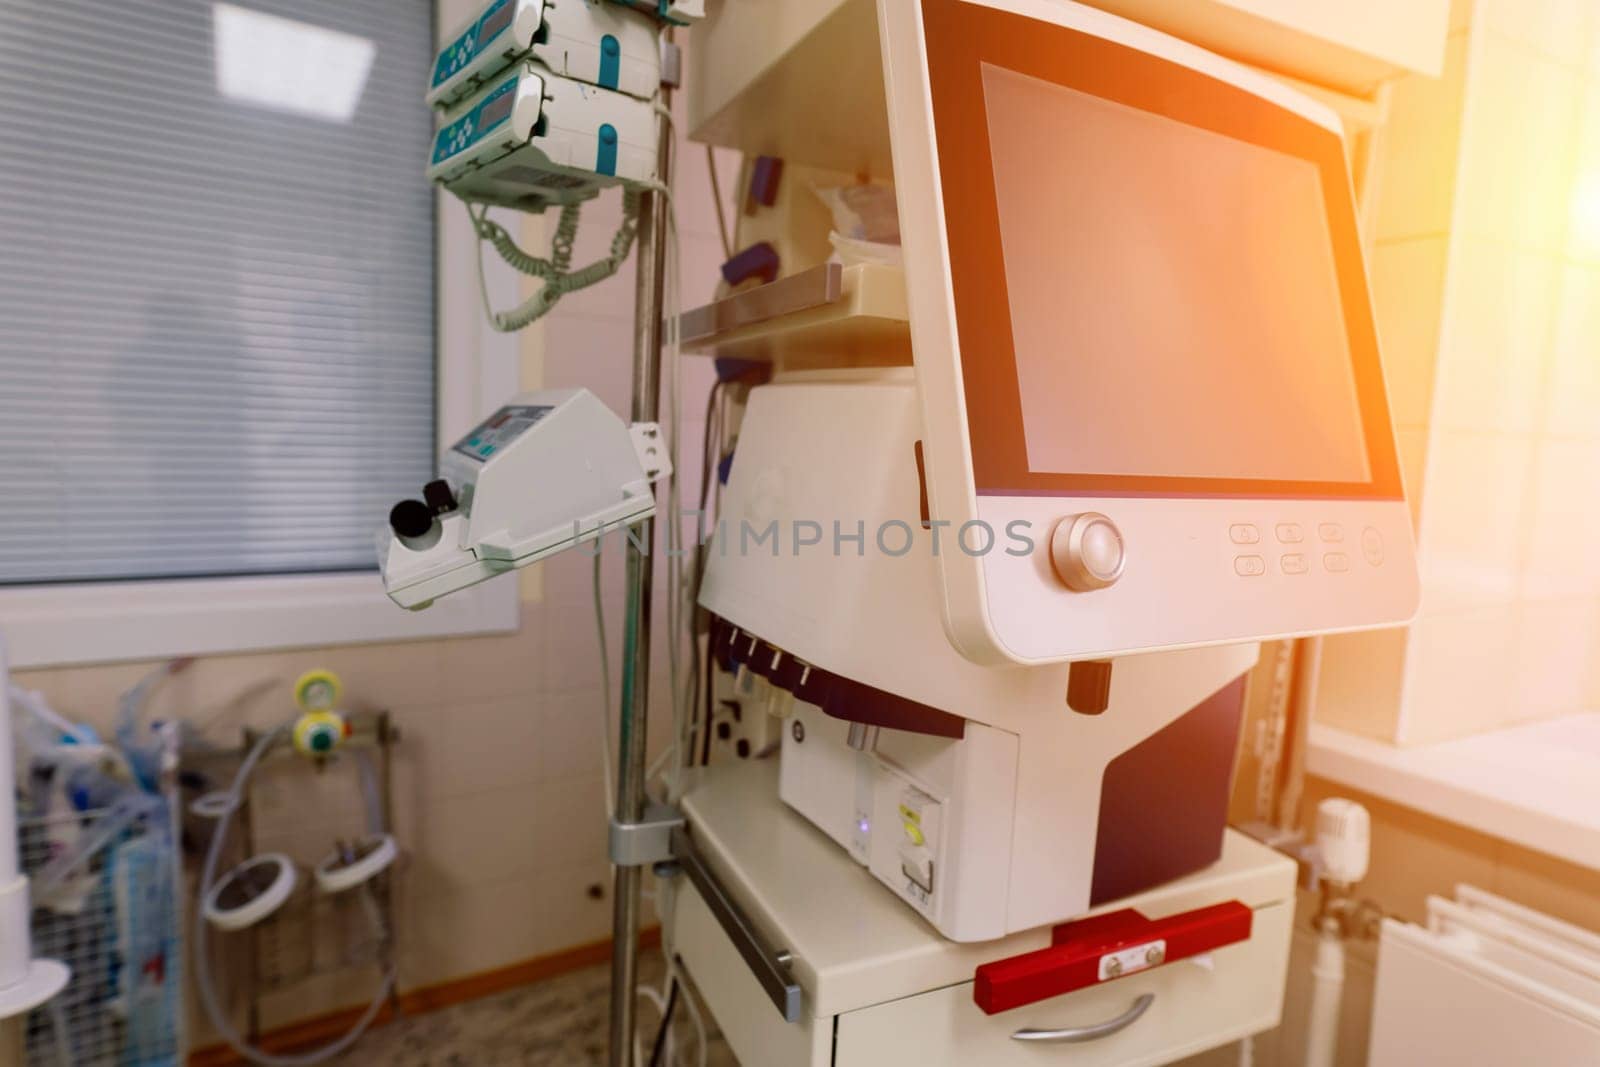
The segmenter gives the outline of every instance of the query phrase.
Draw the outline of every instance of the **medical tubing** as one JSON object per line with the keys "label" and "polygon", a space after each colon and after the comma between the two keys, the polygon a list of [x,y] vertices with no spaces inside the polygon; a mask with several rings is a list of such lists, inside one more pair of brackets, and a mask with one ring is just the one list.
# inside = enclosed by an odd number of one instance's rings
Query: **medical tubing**
{"label": "medical tubing", "polygon": [[165,804],[160,798],[131,789],[118,799],[95,824],[93,830],[80,837],[74,847],[53,857],[33,878],[32,891],[36,899],[46,899],[69,877],[73,875],[101,850],[110,845],[128,827],[145,817],[160,818],[165,814]]}
{"label": "medical tubing", "polygon": [[366,824],[368,833],[374,835],[387,833],[389,829],[385,820],[384,807],[377,772],[372,760],[370,752],[357,748],[352,753],[357,767],[367,812]]}
{"label": "medical tubing", "polygon": [[[233,1027],[220,1003],[211,969],[208,939],[209,925],[202,908],[196,908],[194,932],[194,961],[200,998],[207,1015],[218,1033],[233,1050],[251,1062],[266,1067],[307,1067],[324,1062],[348,1050],[371,1025],[388,999],[395,980],[393,967],[388,969],[372,1002],[356,1023],[339,1038],[310,1052],[298,1054],[273,1054],[253,1046]],[[218,865],[233,815],[241,804],[244,787],[262,758],[292,728],[287,723],[265,734],[247,754],[228,792],[228,804],[219,819],[206,856],[200,884],[200,900],[205,900],[212,890]]]}
{"label": "medical tubing", "polygon": [[52,708],[39,692],[20,688],[12,683],[6,683],[13,710],[20,708],[59,734],[72,739],[74,744],[85,745],[98,743],[93,732],[80,725],[67,720]]}

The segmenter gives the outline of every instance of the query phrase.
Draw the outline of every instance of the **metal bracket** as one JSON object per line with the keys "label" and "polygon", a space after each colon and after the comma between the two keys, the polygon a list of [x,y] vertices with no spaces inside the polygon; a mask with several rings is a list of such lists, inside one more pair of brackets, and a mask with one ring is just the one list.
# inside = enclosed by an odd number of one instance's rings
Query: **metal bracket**
{"label": "metal bracket", "polygon": [[668,476],[673,472],[669,454],[665,446],[659,424],[655,422],[638,422],[630,425],[629,432],[636,455],[650,482],[654,482]]}
{"label": "metal bracket", "polygon": [[674,830],[683,826],[685,819],[679,810],[669,805],[649,802],[641,820],[635,823],[625,823],[612,819],[609,829],[609,856],[612,863],[620,867],[633,867],[642,866],[673,858],[672,837]]}
{"label": "metal bracket", "polygon": [[682,49],[672,41],[663,38],[660,43],[660,58],[661,84],[666,87],[675,89],[681,87],[682,77]]}

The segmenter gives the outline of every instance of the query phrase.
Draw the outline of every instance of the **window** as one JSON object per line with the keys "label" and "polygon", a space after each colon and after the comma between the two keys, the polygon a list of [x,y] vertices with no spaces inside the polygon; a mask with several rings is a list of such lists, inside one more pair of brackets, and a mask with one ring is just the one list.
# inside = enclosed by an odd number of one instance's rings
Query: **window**
{"label": "window", "polygon": [[421,100],[436,34],[430,0],[249,0],[248,4],[171,0],[61,0],[0,6],[0,343],[0,616],[19,663],[122,658],[504,627],[506,612],[484,612],[494,593],[418,623],[385,602],[375,568],[374,534],[394,500],[414,493],[434,472],[438,441],[515,387],[514,355],[500,360],[512,374],[479,374],[465,355],[437,351],[436,328],[475,356],[473,331],[446,328],[475,314],[474,304],[435,279],[476,287],[470,259],[447,270],[435,246],[453,243],[422,173],[434,122]]}

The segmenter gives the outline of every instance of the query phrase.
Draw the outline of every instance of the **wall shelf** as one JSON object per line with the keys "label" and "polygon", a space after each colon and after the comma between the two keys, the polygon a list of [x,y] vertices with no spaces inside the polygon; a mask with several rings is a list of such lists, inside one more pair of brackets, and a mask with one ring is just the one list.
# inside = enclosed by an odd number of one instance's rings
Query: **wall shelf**
{"label": "wall shelf", "polygon": [[1587,868],[1600,870],[1600,746],[1600,712],[1539,721],[1434,744],[1400,747],[1317,723],[1311,725],[1307,761],[1309,773]]}
{"label": "wall shelf", "polygon": [[786,370],[844,366],[894,366],[911,364],[911,348],[903,269],[884,265],[828,263],[755,288],[744,290],[685,313],[680,317],[681,347],[685,352],[768,361]]}

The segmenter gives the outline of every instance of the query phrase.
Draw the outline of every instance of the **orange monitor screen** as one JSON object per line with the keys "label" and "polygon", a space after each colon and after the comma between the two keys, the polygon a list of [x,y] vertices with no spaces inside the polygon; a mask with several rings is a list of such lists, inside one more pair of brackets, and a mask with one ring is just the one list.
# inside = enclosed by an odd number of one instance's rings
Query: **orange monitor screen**
{"label": "orange monitor screen", "polygon": [[923,0],[960,348],[977,486],[985,494],[1100,494],[1401,497],[1343,152],[1338,135],[1259,96],[1176,63],[1090,35],[953,0]]}

